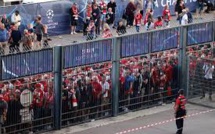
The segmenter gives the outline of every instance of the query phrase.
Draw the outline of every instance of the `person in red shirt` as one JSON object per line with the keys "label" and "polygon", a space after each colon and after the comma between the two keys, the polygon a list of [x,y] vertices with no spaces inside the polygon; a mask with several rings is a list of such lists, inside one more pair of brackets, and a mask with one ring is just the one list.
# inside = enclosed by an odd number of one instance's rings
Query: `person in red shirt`
{"label": "person in red shirt", "polygon": [[140,10],[138,9],[135,16],[135,21],[136,31],[139,32],[141,24],[142,18],[143,18],[141,12],[140,14]]}
{"label": "person in red shirt", "polygon": [[32,104],[34,111],[34,117],[35,119],[42,118],[43,114],[43,109],[44,95],[44,91],[42,89],[42,85],[41,83],[38,83],[35,85],[35,89],[33,93],[33,100]]}
{"label": "person in red shirt", "polygon": [[164,8],[163,13],[163,18],[165,23],[168,28],[169,26],[169,22],[171,18],[170,9],[169,11],[169,7],[167,4]]}
{"label": "person in red shirt", "polygon": [[89,22],[92,16],[92,4],[89,0],[86,8],[86,18]]}
{"label": "person in red shirt", "polygon": [[185,108],[186,102],[187,102],[183,92],[183,89],[180,89],[178,92],[178,96],[176,100],[174,108],[176,121],[177,130],[176,134],[182,134],[183,128],[184,118],[186,115],[186,106]]}
{"label": "person in red shirt", "polygon": [[164,27],[163,26],[162,18],[160,17],[158,17],[158,19],[154,24],[154,28],[156,29]]}

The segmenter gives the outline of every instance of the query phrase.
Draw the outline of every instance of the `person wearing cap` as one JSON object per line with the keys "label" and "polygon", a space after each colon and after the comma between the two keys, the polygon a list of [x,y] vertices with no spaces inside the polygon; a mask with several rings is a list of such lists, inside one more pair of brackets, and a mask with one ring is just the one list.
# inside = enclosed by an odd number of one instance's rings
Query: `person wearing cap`
{"label": "person wearing cap", "polygon": [[176,134],[182,134],[183,130],[184,118],[186,115],[186,106],[185,106],[187,101],[186,100],[185,96],[184,95],[183,89],[180,89],[178,92],[178,96],[176,100],[174,108],[176,121],[177,130]]}

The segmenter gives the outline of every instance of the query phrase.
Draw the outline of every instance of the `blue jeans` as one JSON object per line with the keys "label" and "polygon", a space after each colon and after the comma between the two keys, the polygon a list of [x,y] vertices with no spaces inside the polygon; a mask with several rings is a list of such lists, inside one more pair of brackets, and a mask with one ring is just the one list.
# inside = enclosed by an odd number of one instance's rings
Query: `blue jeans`
{"label": "blue jeans", "polygon": [[140,28],[140,26],[136,26],[136,31],[139,32]]}

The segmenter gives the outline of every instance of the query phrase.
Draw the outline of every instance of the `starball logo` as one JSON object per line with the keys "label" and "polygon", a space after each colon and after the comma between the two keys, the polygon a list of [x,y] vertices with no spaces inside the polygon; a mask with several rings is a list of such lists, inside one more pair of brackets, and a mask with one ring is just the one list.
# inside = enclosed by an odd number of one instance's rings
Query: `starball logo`
{"label": "starball logo", "polygon": [[46,12],[46,15],[48,19],[52,19],[54,16],[54,11],[50,9]]}

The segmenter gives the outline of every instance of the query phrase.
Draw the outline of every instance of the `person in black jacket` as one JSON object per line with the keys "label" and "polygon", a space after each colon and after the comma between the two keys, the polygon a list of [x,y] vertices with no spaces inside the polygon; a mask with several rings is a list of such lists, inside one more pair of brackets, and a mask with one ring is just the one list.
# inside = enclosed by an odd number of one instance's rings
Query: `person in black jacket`
{"label": "person in black jacket", "polygon": [[13,53],[15,49],[17,52],[20,52],[19,47],[20,44],[19,44],[21,40],[22,36],[20,31],[19,31],[17,26],[13,24],[12,25],[12,30],[11,35],[9,39],[9,43],[11,44],[9,47],[10,50],[9,53]]}
{"label": "person in black jacket", "polygon": [[107,6],[108,9],[111,8],[113,13],[113,23],[115,19],[116,9],[117,6],[115,0],[110,0],[110,1]]}
{"label": "person in black jacket", "polygon": [[109,25],[113,25],[114,19],[114,13],[112,12],[112,8],[108,8],[108,11],[106,15],[106,23]]}
{"label": "person in black jacket", "polygon": [[126,33],[126,28],[123,24],[123,23],[122,19],[120,22],[119,20],[119,25],[118,25],[116,33],[117,31],[118,35],[121,35]]}
{"label": "person in black jacket", "polygon": [[100,35],[100,21],[101,13],[100,9],[99,9],[97,4],[94,4],[93,6],[92,17],[95,23],[96,29],[96,35]]}

